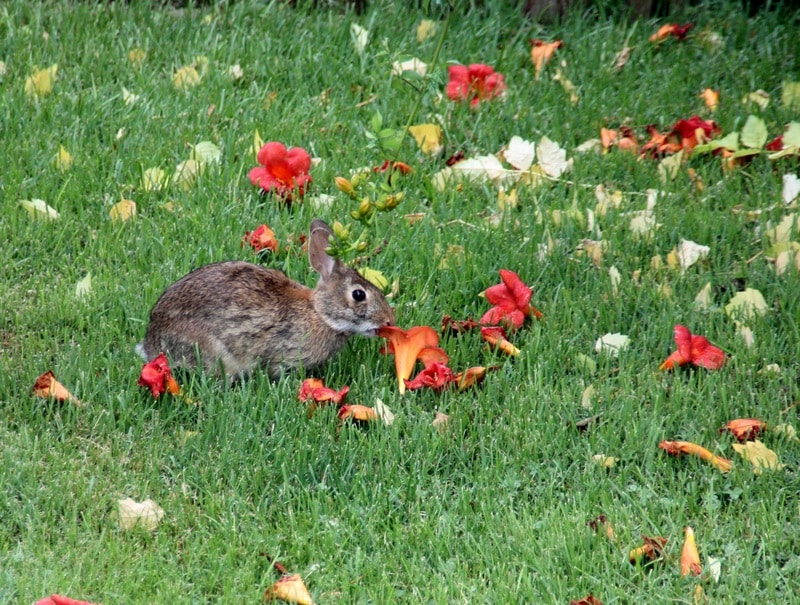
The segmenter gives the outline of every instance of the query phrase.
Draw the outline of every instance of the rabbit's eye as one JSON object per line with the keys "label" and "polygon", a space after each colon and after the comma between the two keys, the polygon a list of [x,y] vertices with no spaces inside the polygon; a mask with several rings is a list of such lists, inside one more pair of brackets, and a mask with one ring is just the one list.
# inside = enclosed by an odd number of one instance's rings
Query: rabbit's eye
{"label": "rabbit's eye", "polygon": [[360,289],[356,289],[352,291],[352,298],[357,302],[363,302],[366,298],[366,293],[364,290]]}

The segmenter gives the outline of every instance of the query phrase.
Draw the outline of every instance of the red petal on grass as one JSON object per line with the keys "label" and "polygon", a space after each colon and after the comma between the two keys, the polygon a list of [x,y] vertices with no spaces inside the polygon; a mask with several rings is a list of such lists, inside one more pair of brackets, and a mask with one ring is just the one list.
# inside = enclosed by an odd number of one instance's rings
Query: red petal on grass
{"label": "red petal on grass", "polygon": [[174,395],[180,393],[180,388],[172,376],[165,353],[161,353],[151,361],[143,366],[137,385],[149,388],[154,398],[156,398],[166,391]]}
{"label": "red petal on grass", "polygon": [[337,405],[341,404],[349,391],[349,386],[345,385],[338,391],[329,387],[325,387],[322,379],[311,378],[303,381],[298,394],[298,399],[305,402],[310,400],[316,403],[324,403],[331,402]]}
{"label": "red petal on grass", "polygon": [[53,594],[36,602],[35,605],[97,605],[92,603],[80,600],[73,599],[68,597],[56,594]]}
{"label": "red petal on grass", "polygon": [[745,419],[737,419],[730,421],[718,431],[722,432],[727,431],[731,433],[738,441],[743,442],[755,440],[763,430],[767,428],[767,423],[758,419],[750,418]]}
{"label": "red petal on grass", "polygon": [[58,401],[70,401],[80,406],[81,402],[73,395],[56,379],[51,369],[38,376],[32,389],[33,396],[45,398],[52,398]]}
{"label": "red petal on grass", "polygon": [[712,370],[720,369],[725,364],[725,354],[721,349],[711,344],[706,337],[691,334],[688,328],[677,324],[674,328],[674,337],[678,350],[672,353],[660,366],[660,370],[670,369],[690,363],[697,366]]}
{"label": "red petal on grass", "polygon": [[503,328],[498,326],[481,327],[481,334],[483,339],[492,346],[511,356],[517,356],[520,354],[520,350],[507,340],[505,332]]}
{"label": "red petal on grass", "polygon": [[415,390],[423,388],[430,388],[436,391],[441,391],[447,387],[455,380],[455,376],[452,370],[445,364],[438,362],[433,362],[425,367],[413,380],[405,380],[405,385],[408,390]]}
{"label": "red petal on grass", "polygon": [[367,406],[354,404],[354,405],[347,404],[342,406],[341,406],[337,415],[340,420],[352,419],[360,421],[372,421],[378,419],[377,413],[375,409]]}

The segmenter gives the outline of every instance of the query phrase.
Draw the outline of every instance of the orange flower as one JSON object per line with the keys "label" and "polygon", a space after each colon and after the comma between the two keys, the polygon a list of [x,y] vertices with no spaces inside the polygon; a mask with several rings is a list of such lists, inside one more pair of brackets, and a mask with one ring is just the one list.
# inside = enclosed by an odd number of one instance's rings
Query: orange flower
{"label": "orange flower", "polygon": [[266,249],[270,250],[274,253],[278,252],[279,245],[274,233],[266,224],[262,224],[252,232],[248,231],[243,238],[242,243],[246,243],[253,247],[256,252]]}
{"label": "orange flower", "polygon": [[685,539],[680,560],[681,577],[690,574],[697,576],[701,574],[702,570],[699,554],[696,543],[694,531],[688,525],[685,529]]}
{"label": "orange flower", "polygon": [[681,150],[690,151],[698,145],[712,138],[720,132],[720,127],[712,120],[703,120],[696,115],[691,118],[678,120],[667,134],[662,134],[655,125],[648,125],[647,130],[652,138],[640,148],[640,157],[650,156],[656,158],[666,155],[676,153]]}
{"label": "orange flower", "polygon": [[428,326],[415,326],[406,331],[394,326],[384,326],[376,333],[389,341],[388,352],[395,354],[395,364],[399,390],[402,395],[406,389],[405,380],[411,376],[417,359],[426,347],[438,347],[438,334]]}
{"label": "orange flower", "polygon": [[532,290],[513,271],[501,269],[499,272],[503,283],[488,288],[485,292],[485,296],[488,302],[494,306],[481,317],[479,323],[483,325],[495,325],[502,322],[510,329],[516,329],[522,326],[526,318],[532,315],[537,319],[542,318],[542,313],[530,304]]}
{"label": "orange flower", "polygon": [[402,175],[409,175],[414,170],[409,165],[403,162],[399,161],[392,162],[387,160],[380,166],[373,167],[373,172],[380,173],[391,172],[389,173],[398,172]]}
{"label": "orange flower", "polygon": [[710,88],[706,88],[698,97],[703,100],[706,105],[711,112],[715,111],[719,103],[719,91],[716,91]]}
{"label": "orange flower", "polygon": [[62,595],[53,594],[37,601],[34,605],[93,605],[93,604],[85,601],[73,599]]}
{"label": "orange flower", "polygon": [[449,81],[446,87],[446,96],[453,101],[460,101],[469,100],[472,108],[477,107],[480,102],[492,99],[503,93],[506,88],[503,75],[496,72],[491,66],[483,64],[472,64],[467,67],[463,65],[453,65],[448,68]]}
{"label": "orange flower", "polygon": [[265,602],[279,600],[290,603],[295,603],[299,605],[313,605],[312,597],[299,574],[283,575],[275,584],[274,584],[266,590],[262,600]]}
{"label": "orange flower", "polygon": [[149,388],[154,398],[166,391],[174,395],[180,393],[180,388],[173,377],[165,354],[162,352],[148,363],[143,366],[137,385]]}
{"label": "orange flower", "polygon": [[482,382],[485,377],[488,370],[486,367],[480,366],[474,366],[455,375],[454,380],[459,391],[463,391]]}
{"label": "orange flower", "polygon": [[674,328],[674,339],[679,349],[674,352],[660,365],[659,370],[670,370],[678,366],[690,364],[712,370],[720,369],[725,364],[725,354],[721,349],[711,344],[706,337],[691,334],[688,328],[678,324]]}
{"label": "orange flower", "polygon": [[674,37],[680,41],[684,40],[689,30],[693,27],[693,23],[687,23],[681,26],[674,24],[667,24],[660,27],[657,32],[651,35],[650,42],[658,42],[663,40],[670,36]]}
{"label": "orange flower", "polygon": [[633,564],[646,559],[647,563],[653,561],[661,557],[664,549],[667,543],[667,539],[659,536],[651,537],[642,534],[641,536],[644,542],[644,545],[631,550],[629,554],[629,562]]}
{"label": "orange flower", "polygon": [[347,404],[340,407],[338,414],[338,418],[343,421],[349,418],[358,421],[372,421],[378,419],[377,413],[375,409],[367,406],[354,404],[354,405]]}
{"label": "orange flower", "polygon": [[530,42],[532,46],[531,51],[531,58],[535,68],[535,74],[537,79],[540,77],[540,73],[545,64],[550,60],[555,51],[563,45],[563,41],[559,40],[552,42],[547,42],[537,39],[531,39]]}
{"label": "orange flower", "polygon": [[521,353],[519,349],[506,339],[506,335],[504,329],[498,326],[481,327],[481,335],[483,339],[493,347],[498,349],[510,356],[517,356]]}
{"label": "orange flower", "polygon": [[602,601],[601,601],[596,597],[590,594],[585,597],[579,600],[571,600],[569,605],[603,605]]}
{"label": "orange flower", "polygon": [[690,442],[680,441],[669,441],[665,440],[659,443],[659,448],[674,456],[679,456],[683,454],[695,455],[708,462],[723,472],[727,472],[731,470],[733,463],[729,460],[715,455],[704,447]]}
{"label": "orange flower", "polygon": [[767,423],[757,419],[749,418],[747,419],[737,419],[729,422],[719,430],[720,432],[729,431],[738,441],[743,442],[755,440],[762,430],[766,429]]}
{"label": "orange flower", "polygon": [[606,151],[611,147],[616,145],[620,149],[624,151],[637,152],[638,145],[634,131],[629,127],[623,126],[618,130],[620,131],[602,128],[600,132],[601,142],[604,151]]}
{"label": "orange flower", "polygon": [[45,398],[52,398],[58,401],[70,401],[81,406],[81,402],[66,389],[61,383],[56,380],[53,372],[49,370],[37,377],[31,393],[35,396]]}
{"label": "orange flower", "polygon": [[253,185],[260,187],[267,192],[273,192],[288,203],[292,202],[292,195],[296,192],[301,198],[307,185],[311,181],[311,177],[308,173],[311,166],[311,159],[309,155],[304,149],[297,147],[287,149],[281,142],[268,142],[262,146],[257,155],[258,166],[249,171],[248,176]]}
{"label": "orange flower", "polygon": [[345,385],[338,391],[329,387],[325,387],[322,379],[310,378],[303,381],[298,394],[298,400],[305,402],[311,400],[312,404],[324,403],[331,402],[339,406],[343,402],[349,390],[349,386]]}

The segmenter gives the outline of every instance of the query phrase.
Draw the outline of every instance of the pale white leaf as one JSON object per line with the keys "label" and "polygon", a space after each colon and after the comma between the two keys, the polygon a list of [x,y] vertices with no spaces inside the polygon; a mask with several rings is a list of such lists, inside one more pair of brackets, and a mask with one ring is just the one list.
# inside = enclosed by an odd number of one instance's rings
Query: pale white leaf
{"label": "pale white leaf", "polygon": [[618,294],[619,286],[621,282],[621,274],[618,269],[614,266],[609,268],[609,276],[611,284],[613,295],[616,297]]}
{"label": "pale white leaf", "polygon": [[390,426],[394,421],[395,416],[387,406],[386,406],[381,399],[377,399],[374,408],[376,413],[378,417],[386,426]]}
{"label": "pale white leaf", "polygon": [[758,290],[751,288],[744,289],[746,290],[736,293],[725,307],[725,311],[728,316],[737,319],[747,319],[759,315],[765,314],[769,308],[762,294]]}
{"label": "pale white leaf", "polygon": [[566,151],[556,143],[552,141],[544,135],[538,145],[538,163],[547,175],[557,179],[563,173],[567,171],[572,167],[572,160],[566,160]]}
{"label": "pale white leaf", "polygon": [[515,134],[509,142],[503,154],[507,162],[516,169],[522,171],[528,170],[532,164],[535,158],[535,143],[525,140]]}
{"label": "pale white leaf", "polygon": [[800,178],[795,174],[785,174],[782,178],[783,183],[782,198],[785,203],[789,204],[797,198],[800,194]]}
{"label": "pale white leaf", "polygon": [[710,308],[712,304],[712,300],[711,293],[712,291],[711,282],[707,282],[703,288],[699,291],[694,300],[694,304],[698,307],[702,309],[706,309]]}
{"label": "pale white leaf", "polygon": [[707,560],[706,569],[708,573],[711,577],[715,583],[718,583],[721,575],[721,560],[710,556]]}
{"label": "pale white leaf", "polygon": [[193,147],[191,155],[191,159],[195,160],[203,164],[217,164],[221,161],[222,153],[218,146],[209,141],[202,141]]}
{"label": "pale white leaf", "polygon": [[589,410],[593,409],[593,400],[595,396],[596,392],[594,385],[590,385],[585,388],[581,396],[581,407],[584,409]]}
{"label": "pale white leaf", "polygon": [[92,283],[92,276],[90,271],[87,275],[76,284],[75,294],[78,299],[83,298],[88,295],[91,291]]}
{"label": "pale white leaf", "polygon": [[58,219],[60,215],[58,211],[48,205],[44,200],[38,199],[33,199],[31,200],[22,200],[21,204],[29,213],[34,218],[40,218],[53,220]]}
{"label": "pale white leaf", "polygon": [[595,348],[596,353],[607,353],[613,356],[618,356],[620,351],[625,349],[629,343],[629,337],[620,333],[608,333],[596,339]]}
{"label": "pale white leaf", "polygon": [[402,62],[396,60],[393,64],[393,75],[400,77],[404,72],[409,71],[415,72],[424,78],[427,72],[427,64],[417,58],[413,58]]}
{"label": "pale white leaf", "polygon": [[710,247],[698,244],[690,240],[686,240],[682,239],[678,247],[677,252],[681,268],[685,270],[692,266],[699,260],[706,258],[710,252]]}
{"label": "pale white leaf", "polygon": [[130,498],[118,500],[118,505],[119,523],[122,530],[130,530],[137,526],[147,530],[154,530],[158,525],[165,512],[151,498],[141,502],[137,502]]}
{"label": "pale white leaf", "polygon": [[350,27],[351,37],[354,45],[358,53],[362,54],[368,42],[369,36],[369,31],[356,23],[352,23]]}

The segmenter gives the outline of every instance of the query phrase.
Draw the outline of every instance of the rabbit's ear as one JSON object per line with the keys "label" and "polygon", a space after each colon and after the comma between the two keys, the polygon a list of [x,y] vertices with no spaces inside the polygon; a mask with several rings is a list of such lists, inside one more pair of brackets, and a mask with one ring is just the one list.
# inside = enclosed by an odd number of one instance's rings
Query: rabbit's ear
{"label": "rabbit's ear", "polygon": [[309,258],[312,268],[318,272],[323,280],[328,279],[332,273],[335,263],[335,259],[327,254],[327,249],[329,246],[329,239],[333,232],[326,223],[319,219],[315,219],[311,224],[310,232],[309,251]]}

